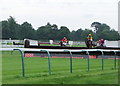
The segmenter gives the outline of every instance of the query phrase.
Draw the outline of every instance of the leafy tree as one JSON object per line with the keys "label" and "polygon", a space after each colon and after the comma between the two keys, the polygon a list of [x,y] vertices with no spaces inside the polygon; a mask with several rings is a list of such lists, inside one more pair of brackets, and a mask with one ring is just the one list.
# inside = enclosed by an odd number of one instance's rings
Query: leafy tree
{"label": "leafy tree", "polygon": [[77,32],[73,30],[70,34],[70,40],[75,40],[75,32]]}
{"label": "leafy tree", "polygon": [[24,22],[20,27],[20,32],[19,32],[21,36],[20,35],[20,39],[26,39],[24,38],[33,39],[35,37],[35,33],[34,35],[35,31],[30,23],[26,22]]}
{"label": "leafy tree", "polygon": [[7,19],[9,20],[1,21],[2,25],[2,38],[6,39],[10,38],[15,39],[19,39],[18,35],[19,33],[18,34],[19,28],[19,24],[17,24],[14,18],[10,16],[11,17]]}
{"label": "leafy tree", "polygon": [[101,23],[97,22],[93,22],[91,25],[91,27],[96,27],[94,29],[96,30],[93,30],[97,33],[101,28],[102,30]]}
{"label": "leafy tree", "polygon": [[61,26],[58,34],[58,38],[60,41],[63,37],[67,37],[65,38],[70,39],[70,32],[68,28],[64,26]]}
{"label": "leafy tree", "polygon": [[91,25],[91,27],[94,27],[94,33],[92,30],[86,29],[85,30],[81,29],[81,28],[76,31],[73,30],[71,33],[68,28],[65,26],[61,26],[59,30],[58,27],[56,24],[51,25],[49,22],[45,25],[40,27],[36,30],[34,29],[30,23],[26,22],[25,22],[22,24],[21,25],[16,23],[15,18],[14,19],[11,15],[8,19],[9,20],[5,20],[0,22],[2,27],[2,38],[5,39],[11,38],[14,39],[22,39],[27,38],[32,39],[45,40],[49,40],[51,39],[56,40],[60,40],[64,37],[67,37],[67,39],[79,41],[84,41],[90,32],[91,35],[92,33],[93,39],[94,40],[98,40],[102,38],[108,40],[120,40],[120,34],[116,31],[115,30],[110,28],[110,26],[106,25],[108,24],[97,22],[93,22]]}
{"label": "leafy tree", "polygon": [[99,39],[104,38],[102,39],[114,41],[116,40],[119,40],[120,38],[120,36],[118,32],[114,30],[110,30],[106,29],[104,30],[100,33],[97,35]]}
{"label": "leafy tree", "polygon": [[47,40],[46,39],[48,40],[49,38],[50,33],[49,35],[50,31],[50,28],[47,28],[46,26],[42,26],[38,28],[37,31],[37,39]]}
{"label": "leafy tree", "polygon": [[110,31],[106,29],[104,30],[98,34],[95,35],[99,38],[96,40],[103,39],[109,40],[110,38],[109,37]]}
{"label": "leafy tree", "polygon": [[16,38],[17,32],[16,26],[17,24],[15,20],[11,15],[9,19],[8,17],[8,27],[10,32],[9,33],[9,38],[14,38],[12,39]]}
{"label": "leafy tree", "polygon": [[2,38],[4,39],[8,39],[10,36],[10,31],[8,21],[1,21],[2,25]]}
{"label": "leafy tree", "polygon": [[45,24],[45,28],[50,29],[52,28],[52,25],[48,22],[46,26]]}
{"label": "leafy tree", "polygon": [[58,38],[58,32],[59,34],[58,26],[55,24],[54,23],[51,27],[50,34],[49,32],[50,36],[49,34],[50,39],[55,40],[59,39]]}
{"label": "leafy tree", "polygon": [[58,26],[55,24],[54,24],[50,27],[53,28],[51,29],[58,30]]}
{"label": "leafy tree", "polygon": [[93,27],[95,27],[95,33],[96,31],[95,36],[95,40],[98,40],[102,38],[108,40],[118,40],[120,36],[119,36],[118,32],[114,31],[116,30],[111,30],[111,29],[107,24],[96,22],[94,22],[90,25]]}
{"label": "leafy tree", "polygon": [[120,40],[120,34],[116,31],[113,29],[111,30],[110,30],[109,34],[108,38],[109,36],[109,40],[114,40],[112,41],[119,40]]}
{"label": "leafy tree", "polygon": [[75,33],[75,38],[73,39],[77,40],[81,40],[82,36],[83,29],[82,31],[82,29],[78,29]]}

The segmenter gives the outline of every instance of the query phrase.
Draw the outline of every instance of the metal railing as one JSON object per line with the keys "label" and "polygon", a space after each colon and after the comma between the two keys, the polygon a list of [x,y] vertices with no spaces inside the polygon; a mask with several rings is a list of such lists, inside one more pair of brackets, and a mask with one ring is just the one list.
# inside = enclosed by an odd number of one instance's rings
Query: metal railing
{"label": "metal railing", "polygon": [[[22,69],[22,76],[25,77],[25,73],[24,64],[24,55],[23,51],[27,51],[25,48],[25,50],[21,49],[23,50],[19,49],[15,48],[17,49],[13,49],[13,51],[19,51],[21,55]],[[50,76],[51,74],[51,65],[50,61],[51,55],[50,54],[50,50],[38,49],[38,51],[42,52],[46,52],[48,56],[48,72]],[[74,52],[76,51],[68,50],[63,50],[63,52],[68,52],[70,57],[70,73],[74,72],[72,70],[72,59],[73,55],[72,57],[72,52]],[[77,50],[76,52],[86,52],[86,55],[88,55],[88,73],[90,70],[90,51],[88,50]],[[95,50],[101,52],[102,58],[102,70],[104,70],[104,52],[108,52],[109,51],[106,51],[98,49],[99,50]],[[114,53],[115,57],[114,58],[114,69],[116,69],[116,52],[120,52],[120,51],[115,51],[113,50],[109,52],[115,52]],[[27,50],[29,51],[31,50]],[[61,51],[60,50],[60,52],[61,52]]]}

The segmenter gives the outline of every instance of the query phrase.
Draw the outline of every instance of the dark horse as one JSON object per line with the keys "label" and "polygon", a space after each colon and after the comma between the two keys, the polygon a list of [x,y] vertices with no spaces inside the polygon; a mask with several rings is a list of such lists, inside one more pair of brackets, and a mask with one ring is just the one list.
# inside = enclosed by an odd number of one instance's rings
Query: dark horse
{"label": "dark horse", "polygon": [[85,43],[87,47],[87,48],[91,48],[96,46],[98,45],[94,42],[88,39],[87,40],[86,38]]}

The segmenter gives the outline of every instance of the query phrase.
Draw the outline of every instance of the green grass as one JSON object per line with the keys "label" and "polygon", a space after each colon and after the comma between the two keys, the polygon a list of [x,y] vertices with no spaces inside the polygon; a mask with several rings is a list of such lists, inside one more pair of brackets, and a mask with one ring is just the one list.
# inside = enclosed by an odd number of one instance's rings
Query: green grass
{"label": "green grass", "polygon": [[12,45],[12,43],[0,43],[3,44]]}
{"label": "green grass", "polygon": [[58,44],[40,44],[40,46],[61,46]]}
{"label": "green grass", "polygon": [[[70,73],[69,62],[69,58],[51,58],[51,69],[52,73],[50,76],[48,73],[48,62],[47,64],[48,59],[46,58],[40,58],[36,57],[32,58],[25,58],[25,71],[26,75],[23,79],[21,72],[21,62],[20,53],[16,51],[11,54],[11,52],[2,52],[2,72],[3,78],[2,83],[5,84],[118,84],[118,65],[116,70],[113,69],[114,65],[114,60],[110,59],[105,59],[104,62],[104,69],[102,72],[101,67],[101,59],[90,59],[90,72],[88,72],[87,67],[87,59],[73,59],[73,73]],[[117,64],[118,64],[118,60],[117,59]]]}
{"label": "green grass", "polygon": [[[40,44],[40,46],[62,46],[59,44],[60,45],[56,44]],[[77,45],[73,45],[70,47],[85,47],[87,46],[83,44],[79,44]],[[65,46],[69,46],[71,45],[67,45]]]}

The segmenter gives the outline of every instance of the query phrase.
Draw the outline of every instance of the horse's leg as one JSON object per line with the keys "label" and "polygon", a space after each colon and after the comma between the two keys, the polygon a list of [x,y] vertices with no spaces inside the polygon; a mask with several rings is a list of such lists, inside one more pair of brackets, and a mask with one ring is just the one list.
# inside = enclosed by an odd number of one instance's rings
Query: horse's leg
{"label": "horse's leg", "polygon": [[89,48],[89,42],[87,40],[85,43],[87,48]]}
{"label": "horse's leg", "polygon": [[91,46],[88,47],[92,48],[92,41],[89,41],[89,45]]}
{"label": "horse's leg", "polygon": [[89,48],[89,41],[87,41],[86,44],[87,48]]}

